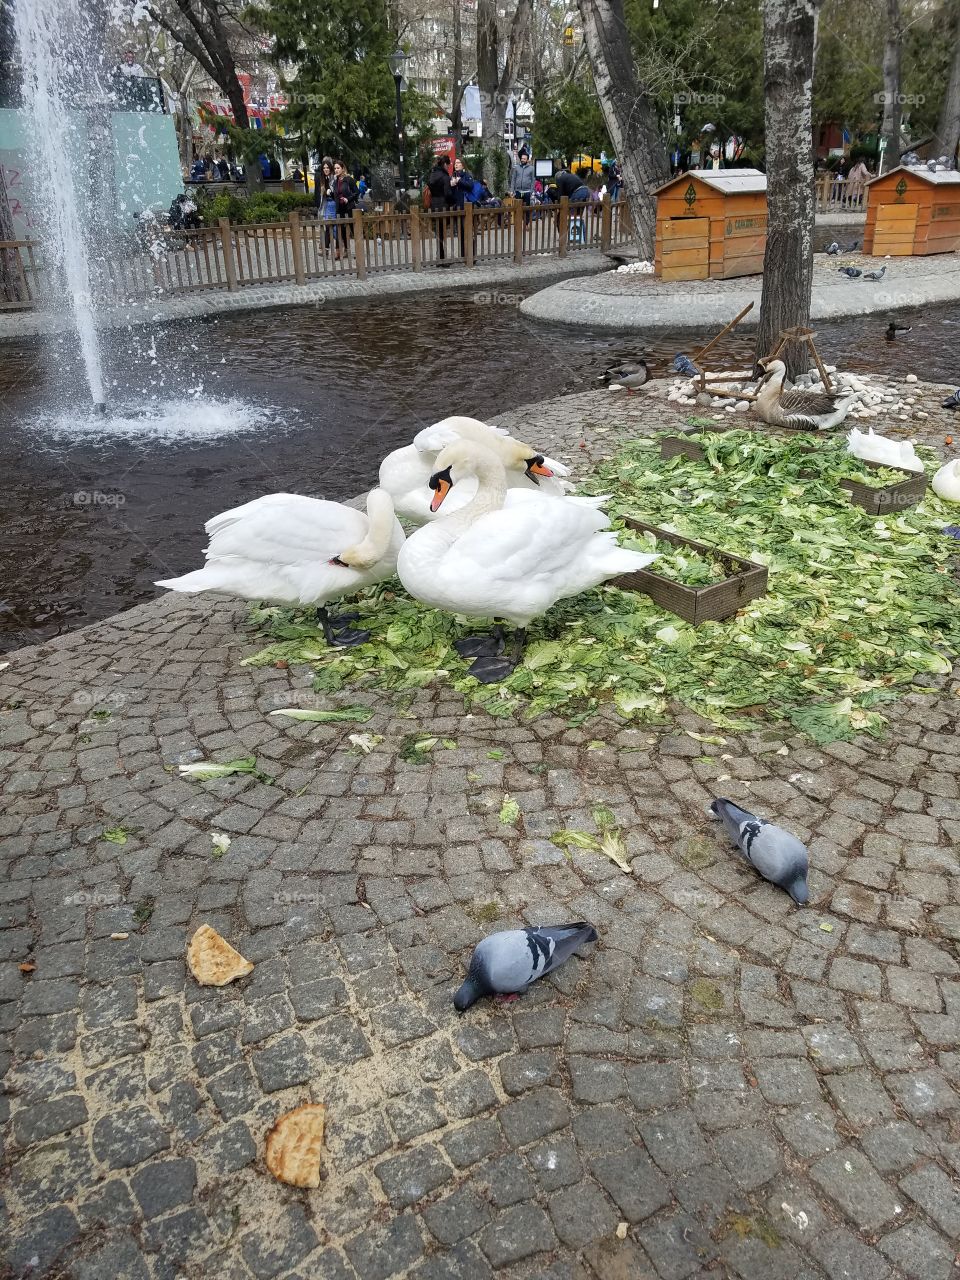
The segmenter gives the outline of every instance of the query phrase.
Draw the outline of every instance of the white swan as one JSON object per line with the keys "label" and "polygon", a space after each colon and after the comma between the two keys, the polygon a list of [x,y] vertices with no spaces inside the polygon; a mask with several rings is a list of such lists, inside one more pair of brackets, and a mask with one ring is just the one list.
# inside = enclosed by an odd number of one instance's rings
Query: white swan
{"label": "white swan", "polygon": [[204,527],[209,537],[205,567],[155,585],[187,593],[206,592],[291,606],[314,605],[328,643],[343,646],[357,644],[369,638],[369,633],[341,626],[335,633],[325,607],[327,602],[353,594],[361,588],[393,575],[404,536],[388,493],[374,488],[367,496],[367,514],[339,503],[286,493],[267,495],[210,518]]}
{"label": "white swan", "polygon": [[[442,449],[462,439],[471,439],[498,454],[507,472],[508,485],[562,497],[566,490],[562,478],[569,475],[569,468],[554,460],[546,458],[530,446],[513,438],[505,430],[466,416],[450,416],[417,433],[412,444],[393,451],[384,458],[379,467],[379,485],[392,495],[397,514],[417,524],[427,523],[434,518],[430,505],[429,479],[433,472],[436,457]],[[453,511],[465,505],[476,493],[476,482],[472,479],[461,484],[458,491],[448,500]]]}
{"label": "white swan", "polygon": [[931,481],[932,488],[939,497],[947,501],[960,503],[960,459],[954,459],[942,466]]}
{"label": "white swan", "polygon": [[476,494],[465,507],[415,531],[400,550],[397,572],[409,594],[431,607],[482,619],[503,619],[520,628],[509,655],[500,656],[505,638],[498,627],[494,640],[471,637],[454,645],[463,656],[477,656],[470,673],[485,684],[506,677],[521,660],[525,626],[561,599],[579,594],[613,576],[640,570],[657,557],[620,547],[604,512],[565,499],[508,489],[504,466],[498,456],[471,441],[462,440],[440,452],[431,481],[434,511],[444,504],[452,487],[474,478],[477,482]]}
{"label": "white swan", "polygon": [[925,465],[917,455],[912,441],[896,441],[874,432],[872,428],[865,434],[854,427],[848,435],[847,451],[860,459],[903,470],[922,473]]}

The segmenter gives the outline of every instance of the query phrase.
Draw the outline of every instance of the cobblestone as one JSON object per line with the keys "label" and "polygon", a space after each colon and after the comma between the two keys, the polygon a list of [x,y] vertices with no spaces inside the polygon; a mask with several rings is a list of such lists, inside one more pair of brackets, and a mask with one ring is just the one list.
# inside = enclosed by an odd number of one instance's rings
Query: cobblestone
{"label": "cobblestone", "polygon": [[[361,759],[340,725],[264,725],[263,708],[303,697],[306,672],[240,665],[255,648],[236,606],[168,598],[11,658],[0,677],[6,746],[0,753],[5,928],[0,978],[7,1186],[14,1275],[173,1280],[178,1276],[455,1279],[631,1280],[725,1274],[743,1280],[946,1277],[960,1228],[960,1098],[956,742],[959,718],[953,688],[889,704],[890,738],[822,749],[790,732],[725,733],[725,766],[811,842],[815,900],[802,912],[726,854],[702,815],[714,768],[702,762],[704,724],[683,712],[665,726],[627,728],[614,718],[574,728],[554,715],[523,724],[471,715],[445,686],[418,690],[406,705],[365,691],[382,745]],[[600,944],[510,1005],[485,1002],[458,1016],[449,999],[476,940],[492,928],[586,916],[599,927]],[[277,1183],[264,1167],[264,1136],[279,1114],[312,1099],[329,1108],[321,1187],[300,1192]],[[609,399],[595,393],[538,407],[538,424],[555,455],[577,466],[611,450]],[[187,939],[208,921],[256,964],[252,975],[222,990],[198,988],[183,963]],[[613,810],[635,862],[629,877],[598,856],[556,853],[548,838],[561,827],[589,827],[596,804]],[[166,766],[194,754],[222,759],[255,751],[275,785],[238,778],[202,784],[175,778]],[[102,683],[128,697],[82,744],[73,693]],[[441,726],[459,745],[416,767],[397,758],[406,735]],[[653,394],[616,402],[622,430],[645,429],[674,411]],[[141,829],[121,850],[99,836],[119,813]],[[495,821],[506,790],[520,801],[525,829]],[[230,850],[211,858],[209,831],[232,831]],[[471,791],[491,799],[491,820],[465,807]]]}

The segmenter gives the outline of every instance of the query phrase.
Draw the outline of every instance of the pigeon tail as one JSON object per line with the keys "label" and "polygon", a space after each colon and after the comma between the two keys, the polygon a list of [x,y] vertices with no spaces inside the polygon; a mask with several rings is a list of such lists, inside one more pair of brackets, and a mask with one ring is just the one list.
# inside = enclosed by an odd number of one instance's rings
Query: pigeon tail
{"label": "pigeon tail", "polygon": [[740,849],[740,834],[743,824],[755,819],[755,815],[743,809],[732,801],[722,796],[713,800],[710,806],[710,811],[713,815],[721,820],[728,835],[732,842]]}

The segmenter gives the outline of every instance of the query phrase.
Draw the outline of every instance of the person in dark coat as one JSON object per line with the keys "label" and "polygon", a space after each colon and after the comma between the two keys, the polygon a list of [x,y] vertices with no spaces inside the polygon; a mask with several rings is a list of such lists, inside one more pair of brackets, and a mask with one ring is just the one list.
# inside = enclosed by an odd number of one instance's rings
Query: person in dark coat
{"label": "person in dark coat", "polygon": [[466,168],[460,158],[456,158],[454,162],[453,173],[450,180],[456,206],[461,211],[464,207],[465,201],[470,199],[473,189],[473,177]]}
{"label": "person in dark coat", "polygon": [[554,181],[559,197],[565,196],[571,201],[589,201],[591,197],[589,189],[582,178],[563,168],[555,176]]}
{"label": "person in dark coat", "polygon": [[[456,188],[451,183],[449,155],[443,154],[437,157],[433,169],[428,176],[427,183],[430,193],[430,214],[446,213],[457,208]],[[436,218],[436,228],[438,251],[438,264],[444,262],[446,257],[445,240],[448,218]]]}
{"label": "person in dark coat", "polygon": [[[338,219],[351,218],[357,205],[359,195],[356,183],[347,171],[342,160],[336,159],[333,166],[333,178],[330,184],[330,190]],[[335,235],[338,242],[334,258],[340,258],[340,238],[346,253],[349,237],[349,227],[344,225],[335,228]]]}

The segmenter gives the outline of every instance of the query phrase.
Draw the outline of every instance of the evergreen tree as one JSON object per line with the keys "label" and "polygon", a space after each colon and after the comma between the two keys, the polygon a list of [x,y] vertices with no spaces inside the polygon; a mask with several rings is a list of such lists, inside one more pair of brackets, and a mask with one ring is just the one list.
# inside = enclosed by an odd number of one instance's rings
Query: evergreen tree
{"label": "evergreen tree", "polygon": [[[397,46],[384,0],[279,0],[261,0],[247,9],[246,17],[273,40],[272,60],[285,71],[283,85],[290,102],[282,116],[283,128],[320,152],[341,156],[349,167],[370,163],[383,156],[392,157],[398,151],[395,130],[395,83],[386,60]],[[407,89],[403,99],[403,115],[408,134],[422,133],[427,116],[425,101],[415,91]]]}

